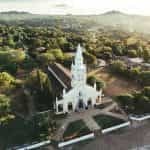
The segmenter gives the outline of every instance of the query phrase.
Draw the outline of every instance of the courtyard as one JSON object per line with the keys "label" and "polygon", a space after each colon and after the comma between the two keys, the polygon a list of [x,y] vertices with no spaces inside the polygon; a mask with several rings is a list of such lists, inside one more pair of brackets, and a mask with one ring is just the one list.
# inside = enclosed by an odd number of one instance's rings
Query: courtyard
{"label": "courtyard", "polygon": [[[107,101],[108,105],[105,104],[105,107],[101,108],[103,109],[95,108],[91,108],[87,110],[82,110],[78,112],[73,112],[61,117],[61,119],[59,118],[58,120],[59,124],[59,128],[54,138],[57,141],[61,141],[65,140],[64,135],[67,135],[68,139],[72,139],[80,135],[85,135],[90,132],[94,132],[103,128],[103,124],[100,124],[100,122],[104,122],[104,120],[106,121],[105,124],[109,127],[122,123],[128,120],[128,118],[125,114],[121,114],[112,112],[113,109],[117,108],[117,104],[113,102],[111,104],[110,102],[108,103]],[[98,121],[93,117],[98,116],[104,117],[104,116],[106,117],[101,119],[103,120]],[[77,134],[82,128],[87,130],[84,130],[89,132],[85,132],[82,134]],[[75,128],[74,127],[73,123],[77,124]],[[72,128],[71,131],[69,125]],[[68,130],[70,130],[70,131],[66,131]],[[75,131],[72,131],[73,130]]]}

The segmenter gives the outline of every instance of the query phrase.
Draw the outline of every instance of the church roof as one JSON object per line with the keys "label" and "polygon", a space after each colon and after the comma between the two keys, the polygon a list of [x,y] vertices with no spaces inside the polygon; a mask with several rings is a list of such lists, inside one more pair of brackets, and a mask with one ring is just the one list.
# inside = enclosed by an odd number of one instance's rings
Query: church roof
{"label": "church roof", "polygon": [[71,75],[70,71],[65,68],[60,64],[54,63],[55,64],[50,64],[49,66],[55,74],[56,74],[59,79],[59,81],[61,81],[60,85],[62,83],[64,83],[62,84],[66,86],[62,88],[68,87],[67,88],[68,91],[71,87]]}

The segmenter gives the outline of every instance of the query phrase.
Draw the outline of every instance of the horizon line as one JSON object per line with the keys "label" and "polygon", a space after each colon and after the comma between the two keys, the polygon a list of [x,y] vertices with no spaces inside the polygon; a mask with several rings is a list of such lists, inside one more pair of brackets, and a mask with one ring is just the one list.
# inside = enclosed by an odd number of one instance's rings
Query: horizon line
{"label": "horizon line", "polygon": [[54,14],[52,13],[37,13],[28,11],[16,10],[10,10],[6,11],[0,11],[0,13],[14,12],[23,13],[27,13],[35,15],[52,15],[56,16],[54,15],[67,16],[67,15],[70,16],[68,15],[72,16],[70,15],[75,16],[87,16],[92,15],[90,16],[95,15],[96,16],[97,15],[101,15],[106,14],[110,12],[116,12],[121,14],[130,15],[142,16],[145,17],[143,16],[147,17],[150,16],[150,14],[145,15],[136,13],[128,13],[118,10],[111,10],[105,11],[101,13],[89,13],[85,14],[79,13],[68,13],[62,14],[64,13],[57,13],[59,14],[55,13]]}

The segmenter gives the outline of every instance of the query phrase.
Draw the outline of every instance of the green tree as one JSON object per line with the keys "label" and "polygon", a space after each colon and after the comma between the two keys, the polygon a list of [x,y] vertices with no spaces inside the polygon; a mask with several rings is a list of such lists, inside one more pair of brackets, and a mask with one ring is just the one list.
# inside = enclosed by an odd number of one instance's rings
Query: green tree
{"label": "green tree", "polygon": [[6,42],[7,42],[7,45],[13,48],[14,48],[16,44],[13,39],[12,37],[9,37]]}
{"label": "green tree", "polygon": [[139,79],[140,74],[141,70],[141,68],[139,67],[134,67],[133,69],[132,67],[129,73],[131,78],[133,78],[138,81]]}
{"label": "green tree", "polygon": [[150,98],[150,86],[147,86],[146,88],[145,86],[142,92],[142,94]]}
{"label": "green tree", "polygon": [[115,98],[117,99],[115,99],[118,104],[127,112],[130,112],[134,110],[133,103],[134,105],[134,100],[133,102],[134,96],[130,94],[123,94],[125,95],[120,95]]}
{"label": "green tree", "polygon": [[137,56],[137,51],[133,49],[128,51],[128,56],[132,58],[138,57]]}
{"label": "green tree", "polygon": [[124,73],[124,72],[126,68],[126,66],[124,62],[119,60],[115,61],[112,61],[111,65],[110,66],[111,71],[115,73]]}
{"label": "green tree", "polygon": [[12,115],[11,110],[11,106],[10,99],[5,95],[0,94],[0,126],[4,124],[8,123],[9,120],[14,119],[14,115]]}
{"label": "green tree", "polygon": [[84,57],[87,64],[96,64],[96,57],[93,55],[87,52],[84,52]]}
{"label": "green tree", "polygon": [[50,81],[46,73],[45,73],[40,70],[34,70],[32,73],[31,72],[27,81],[26,86],[29,90],[31,94],[32,98],[33,97],[36,107],[39,111],[43,111],[43,110],[51,108],[53,103],[52,100],[51,82]]}
{"label": "green tree", "polygon": [[100,79],[99,79],[94,76],[89,76],[87,79],[87,84],[90,84],[88,85],[94,86],[95,82],[96,83],[96,87],[98,91],[99,90],[105,87],[105,82]]}
{"label": "green tree", "polygon": [[33,68],[37,68],[38,67],[38,63],[34,61],[36,60],[32,59],[34,58],[28,57],[27,58],[26,57],[22,63],[21,63],[20,67],[21,67],[26,70],[32,70]]}
{"label": "green tree", "polygon": [[1,73],[0,74],[0,85],[1,89],[8,89],[12,87],[13,85],[14,87],[15,81],[14,77],[7,73],[8,72],[3,72]]}
{"label": "green tree", "polygon": [[9,50],[7,51],[0,51],[0,64],[15,63],[19,63],[21,62],[25,59],[26,55],[25,57],[25,52],[20,50]]}
{"label": "green tree", "polygon": [[142,85],[145,85],[150,86],[150,71],[142,71],[140,74],[140,80]]}
{"label": "green tree", "polygon": [[97,90],[99,90],[105,88],[105,86],[106,86],[104,81],[99,79],[97,79],[96,82]]}
{"label": "green tree", "polygon": [[96,82],[96,77],[94,76],[89,76],[87,79],[87,83],[92,86],[94,86],[94,85]]}
{"label": "green tree", "polygon": [[146,62],[150,62],[150,49],[146,48],[148,49],[144,49],[143,52],[143,57],[145,61]]}
{"label": "green tree", "polygon": [[50,51],[55,57],[57,59],[55,60],[62,61],[64,57],[63,53],[61,49],[54,49]]}
{"label": "green tree", "polygon": [[11,74],[15,75],[17,72],[18,67],[16,63],[9,63],[7,64],[6,64],[2,66],[2,70],[5,71],[9,72]]}
{"label": "green tree", "polygon": [[55,57],[52,53],[48,52],[50,53],[43,53],[37,56],[37,58],[42,64],[46,64],[46,65],[55,61]]}

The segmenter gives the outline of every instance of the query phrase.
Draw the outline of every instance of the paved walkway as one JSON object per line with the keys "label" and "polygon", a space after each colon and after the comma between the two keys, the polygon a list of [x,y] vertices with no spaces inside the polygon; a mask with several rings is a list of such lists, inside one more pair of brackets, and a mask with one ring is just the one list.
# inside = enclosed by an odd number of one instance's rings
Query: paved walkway
{"label": "paved walkway", "polygon": [[103,109],[97,109],[93,108],[79,112],[74,112],[70,114],[68,114],[68,116],[64,119],[60,121],[61,127],[60,127],[55,135],[57,136],[54,137],[56,141],[57,139],[58,141],[62,139],[63,134],[69,124],[70,123],[74,121],[82,119],[84,121],[91,131],[99,130],[100,128],[100,127],[95,121],[93,118],[93,116],[100,114],[106,114],[120,119],[127,120],[127,117],[123,115],[110,112],[108,112],[117,106],[117,105],[118,104],[115,103],[111,104],[105,108]]}
{"label": "paved walkway", "polygon": [[105,115],[107,115],[117,118],[127,121],[128,119],[128,117],[124,115],[120,114],[118,114],[110,112],[105,112]]}
{"label": "paved walkway", "polygon": [[100,128],[100,127],[95,121],[93,118],[94,117],[89,116],[85,118],[83,118],[83,120],[87,126],[91,131],[99,130]]}

